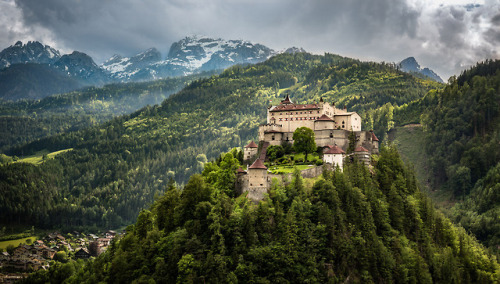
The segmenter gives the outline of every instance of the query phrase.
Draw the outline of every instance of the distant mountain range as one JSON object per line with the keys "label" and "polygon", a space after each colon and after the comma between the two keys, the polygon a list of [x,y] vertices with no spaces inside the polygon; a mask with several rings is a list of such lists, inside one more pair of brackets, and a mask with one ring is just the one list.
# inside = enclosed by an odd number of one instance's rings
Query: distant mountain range
{"label": "distant mountain range", "polygon": [[[236,64],[252,64],[262,62],[274,55],[282,53],[290,53],[305,52],[304,49],[294,47],[277,51],[260,44],[256,44],[243,40],[231,40],[217,39],[201,36],[190,36],[172,44],[165,59],[155,47],[131,57],[115,55],[99,66],[94,61],[91,57],[84,53],[76,51],[70,54],[61,55],[59,51],[49,46],[35,41],[24,44],[20,41],[0,52],[0,98],[8,100],[31,99],[39,99],[53,94],[68,92],[86,86],[94,85],[101,86],[108,83],[121,82],[134,82],[147,81],[170,77],[183,76],[207,71],[222,70]],[[413,57],[409,57],[398,64],[400,70],[442,82],[441,78],[431,70],[427,68],[422,69]]]}
{"label": "distant mountain range", "polygon": [[445,83],[444,82],[440,76],[438,75],[432,70],[428,68],[427,67],[422,69],[419,64],[414,57],[408,57],[397,64],[397,67],[401,70],[405,72],[411,73],[418,76],[418,75],[426,77],[438,82],[443,83]]}
{"label": "distant mountain range", "polygon": [[100,85],[116,82],[133,82],[154,80],[169,77],[183,76],[208,71],[221,70],[236,64],[250,64],[262,62],[276,54],[284,52],[292,53],[297,52],[306,52],[302,49],[293,47],[282,51],[275,51],[263,45],[241,40],[227,40],[198,36],[192,36],[173,43],[165,59],[155,47],[131,57],[124,57],[120,55],[115,55],[99,66],[94,61],[91,57],[84,53],[76,51],[70,54],[60,56],[60,52],[47,45],[36,42],[29,42],[24,44],[20,41],[0,52],[0,98],[11,100],[27,99],[38,99],[56,93],[66,92],[90,85]]}
{"label": "distant mountain range", "polygon": [[187,75],[204,71],[221,70],[236,64],[244,64],[261,62],[278,53],[275,51],[261,44],[254,44],[247,41],[239,40],[232,40],[214,39],[206,37],[192,36],[194,37],[187,37],[173,44],[172,45],[166,59],[162,60],[160,52],[154,48],[129,58],[116,55],[105,62],[101,67],[109,72],[112,78],[123,81],[151,80],[166,77]]}

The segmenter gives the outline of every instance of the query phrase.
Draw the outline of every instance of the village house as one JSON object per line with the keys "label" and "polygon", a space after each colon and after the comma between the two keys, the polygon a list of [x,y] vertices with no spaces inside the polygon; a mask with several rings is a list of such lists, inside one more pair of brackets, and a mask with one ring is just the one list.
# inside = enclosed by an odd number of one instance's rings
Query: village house
{"label": "village house", "polygon": [[75,258],[80,259],[87,259],[92,256],[87,248],[82,248],[75,252]]}

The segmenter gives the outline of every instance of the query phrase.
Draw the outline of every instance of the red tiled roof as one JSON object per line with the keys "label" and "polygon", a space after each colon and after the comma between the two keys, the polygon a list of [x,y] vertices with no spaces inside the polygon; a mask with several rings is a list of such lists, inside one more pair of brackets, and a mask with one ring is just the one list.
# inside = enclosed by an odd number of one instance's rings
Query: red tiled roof
{"label": "red tiled roof", "polygon": [[336,146],[328,146],[329,148],[328,150],[323,153],[325,154],[345,154],[345,153],[342,149],[335,145]]}
{"label": "red tiled roof", "polygon": [[316,120],[318,121],[333,121],[331,118],[324,114],[318,119]]}
{"label": "red tiled roof", "polygon": [[263,164],[262,160],[258,159],[247,169],[267,169],[267,167]]}
{"label": "red tiled roof", "polygon": [[281,104],[293,104],[293,103],[290,99],[288,93],[283,101],[281,101]]}
{"label": "red tiled roof", "polygon": [[240,166],[237,170],[238,173],[246,173]]}
{"label": "red tiled roof", "polygon": [[361,146],[360,146],[356,148],[355,148],[354,152],[369,152],[367,149]]}
{"label": "red tiled roof", "polygon": [[375,132],[370,133],[372,134],[372,140],[375,141],[379,141],[379,140],[374,133]]}
{"label": "red tiled roof", "polygon": [[270,112],[287,111],[291,111],[310,110],[315,110],[319,109],[319,106],[316,104],[297,104],[299,105],[293,104],[281,104],[276,106],[270,110]]}
{"label": "red tiled roof", "polygon": [[268,130],[268,131],[263,132],[265,133],[284,133],[282,131],[272,130]]}
{"label": "red tiled roof", "polygon": [[253,140],[246,146],[244,147],[246,148],[258,148],[258,146]]}

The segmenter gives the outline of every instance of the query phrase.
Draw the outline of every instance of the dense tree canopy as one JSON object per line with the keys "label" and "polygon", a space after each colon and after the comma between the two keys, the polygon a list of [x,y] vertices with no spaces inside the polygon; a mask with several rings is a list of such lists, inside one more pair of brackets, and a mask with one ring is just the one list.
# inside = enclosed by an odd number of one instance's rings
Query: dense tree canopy
{"label": "dense tree canopy", "polygon": [[[346,281],[368,283],[447,283],[451,282],[494,283],[500,279],[500,267],[495,257],[489,253],[462,229],[454,227],[417,188],[414,174],[404,166],[395,148],[381,148],[381,154],[373,174],[363,164],[347,163],[343,171],[327,172],[310,187],[306,186],[297,170],[291,182],[285,185],[274,182],[267,198],[259,203],[253,203],[243,196],[231,198],[225,192],[226,183],[217,181],[214,176],[235,177],[234,166],[238,165],[231,153],[223,155],[218,162],[207,164],[202,175],[193,175],[183,189],[172,187],[147,210],[141,212],[135,225],[128,227],[126,235],[103,254],[83,267],[76,265],[69,272],[64,265],[31,275],[26,281],[30,283],[43,283],[47,281],[71,283],[97,283],[101,281],[119,283],[143,282],[170,283],[200,282],[211,283],[272,283],[281,282],[304,283],[341,283]],[[65,278],[52,281],[58,275]],[[225,161],[232,165],[226,168]]]}

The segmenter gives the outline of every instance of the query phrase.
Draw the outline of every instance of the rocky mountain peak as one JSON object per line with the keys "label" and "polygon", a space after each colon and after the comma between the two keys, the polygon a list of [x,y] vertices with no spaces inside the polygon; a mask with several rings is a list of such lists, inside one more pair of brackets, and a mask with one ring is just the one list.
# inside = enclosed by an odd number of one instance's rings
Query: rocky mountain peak
{"label": "rocky mountain peak", "polygon": [[402,71],[410,73],[415,73],[423,75],[435,81],[443,83],[443,80],[432,70],[428,68],[427,67],[422,69],[418,62],[417,61],[414,57],[408,57],[397,64],[397,65]]}
{"label": "rocky mountain peak", "polygon": [[24,63],[29,63],[50,64],[56,61],[61,57],[59,51],[47,45],[44,45],[37,41],[30,41],[26,44],[24,44],[20,41],[17,41],[15,44],[7,48],[0,52],[0,68],[8,67],[13,64]]}

